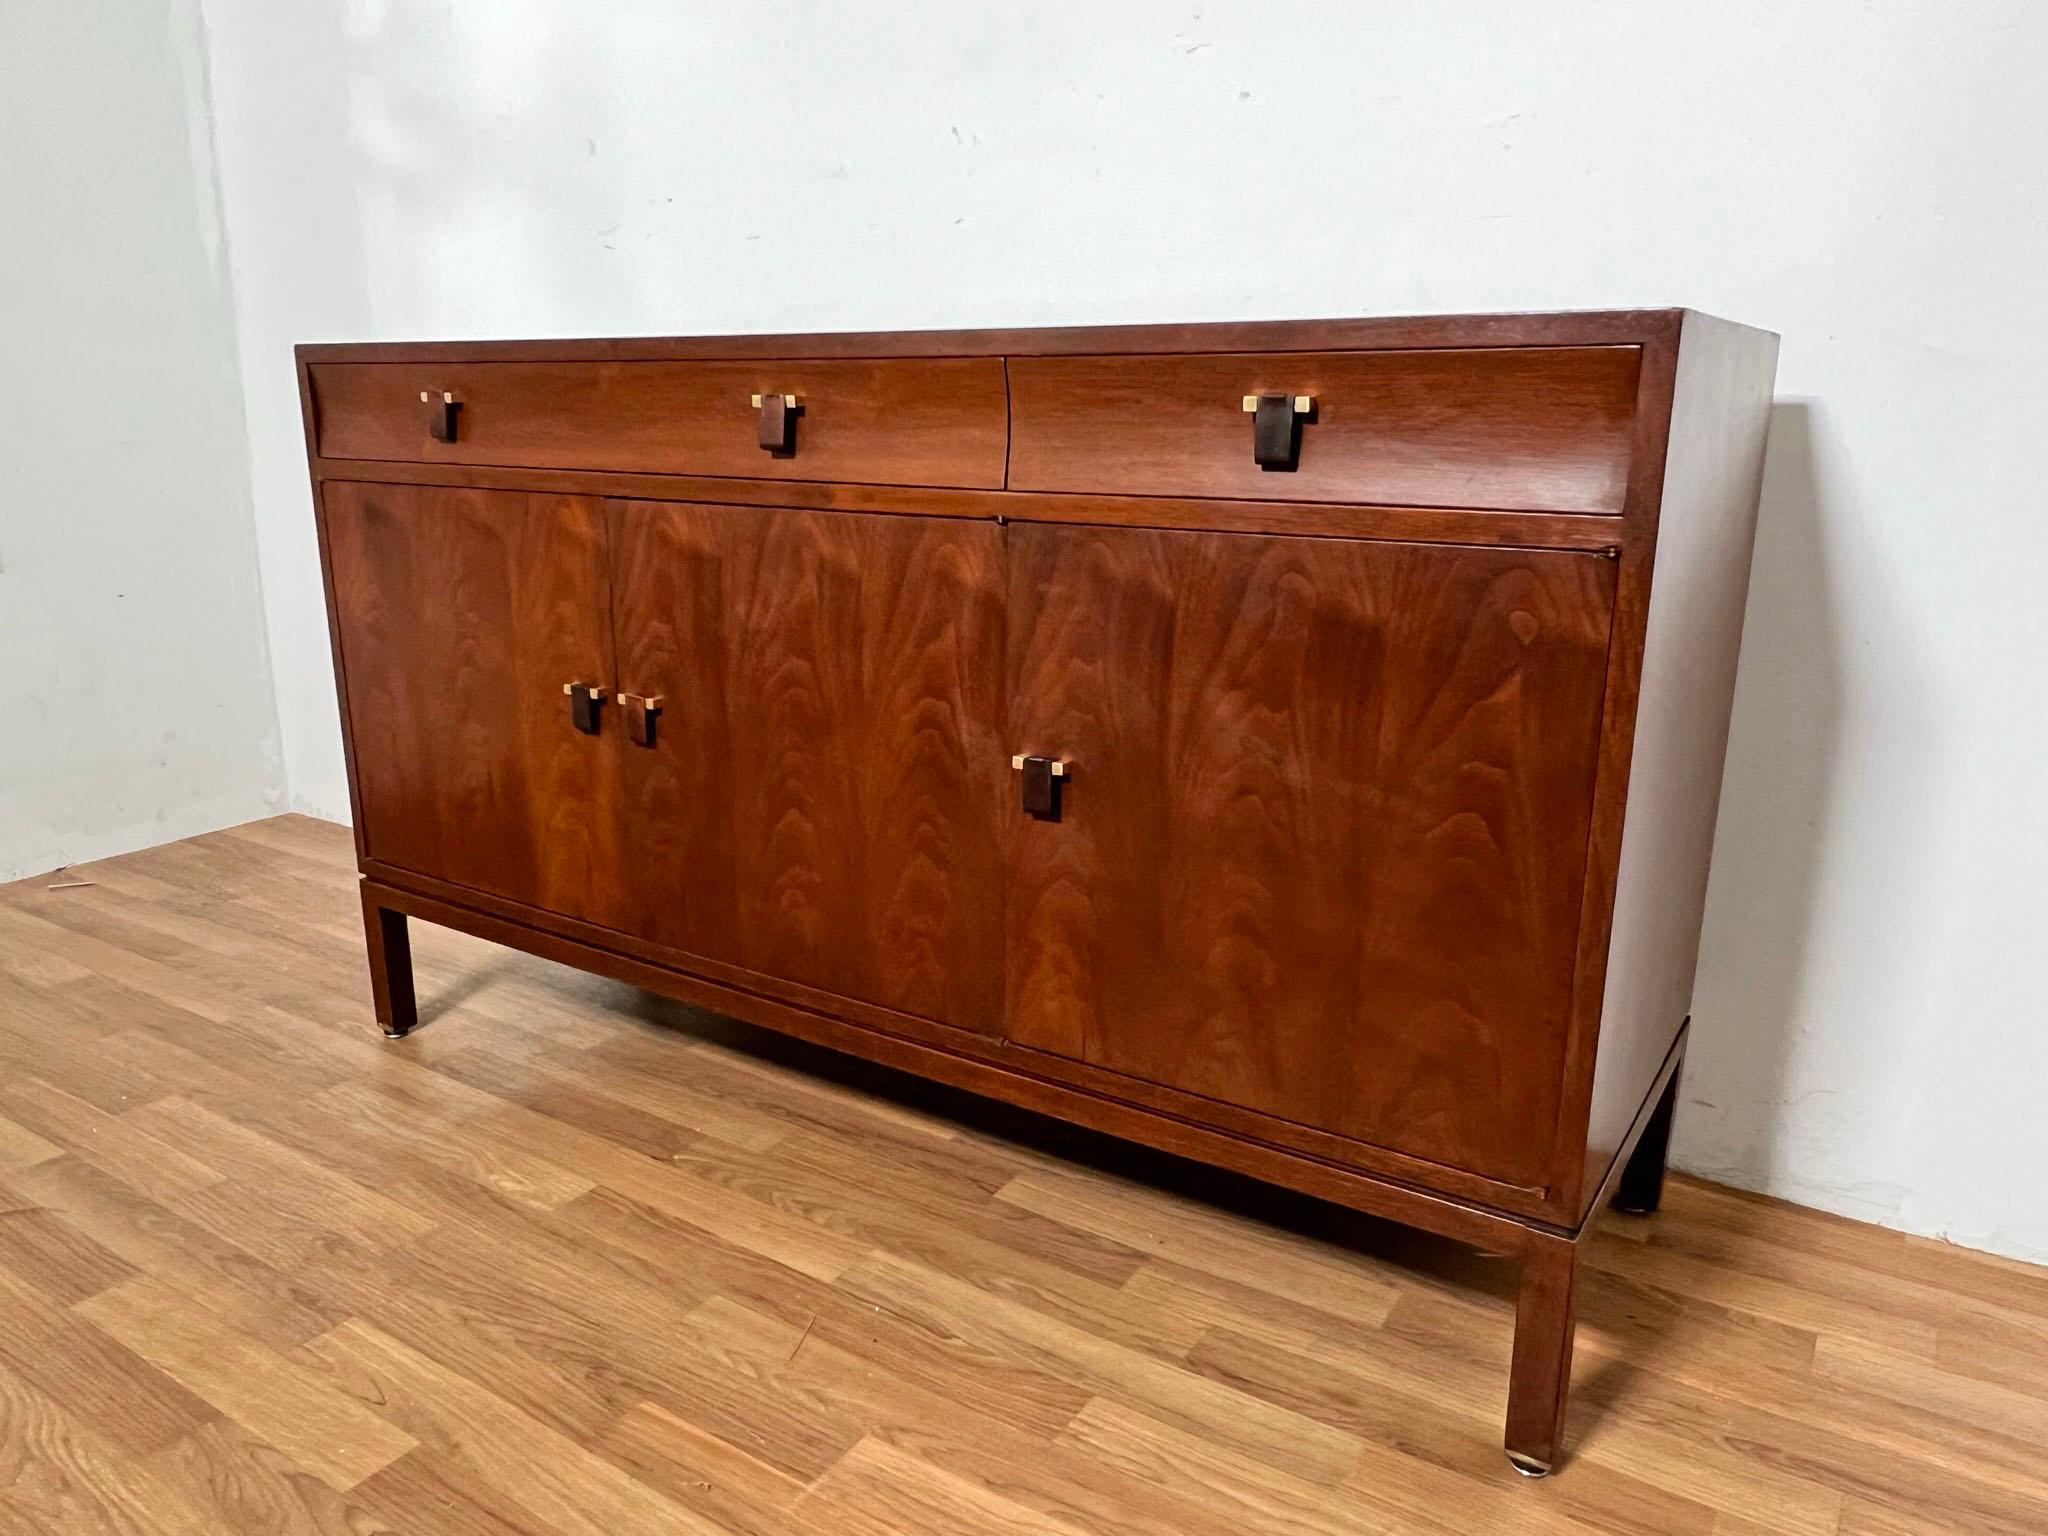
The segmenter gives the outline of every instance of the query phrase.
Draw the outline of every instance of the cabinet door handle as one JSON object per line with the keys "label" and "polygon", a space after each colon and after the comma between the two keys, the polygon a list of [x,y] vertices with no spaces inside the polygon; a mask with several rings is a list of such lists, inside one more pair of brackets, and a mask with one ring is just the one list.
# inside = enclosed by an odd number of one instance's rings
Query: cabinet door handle
{"label": "cabinet door handle", "polygon": [[428,430],[432,439],[438,442],[452,444],[458,440],[458,415],[462,403],[453,392],[442,390],[421,390],[420,399],[426,410]]}
{"label": "cabinet door handle", "polygon": [[629,736],[634,744],[644,747],[653,747],[656,743],[656,723],[662,712],[664,700],[661,696],[646,696],[622,692],[617,699],[624,713]]}
{"label": "cabinet door handle", "polygon": [[572,723],[579,732],[592,735],[598,734],[601,723],[601,707],[607,696],[607,691],[604,687],[579,681],[563,684],[563,691],[570,699]]}
{"label": "cabinet door handle", "polygon": [[1067,762],[1039,756],[1020,754],[1012,757],[1012,768],[1021,773],[1022,809],[1036,819],[1054,821],[1060,820],[1060,789],[1069,776]]}
{"label": "cabinet door handle", "polygon": [[1297,468],[1302,423],[1314,419],[1316,403],[1315,396],[1263,393],[1244,395],[1242,409],[1254,417],[1253,453],[1255,461],[1262,470],[1290,472]]}
{"label": "cabinet door handle", "polygon": [[796,418],[804,408],[795,394],[762,393],[751,395],[751,403],[759,413],[758,432],[759,447],[776,457],[790,457],[795,453]]}

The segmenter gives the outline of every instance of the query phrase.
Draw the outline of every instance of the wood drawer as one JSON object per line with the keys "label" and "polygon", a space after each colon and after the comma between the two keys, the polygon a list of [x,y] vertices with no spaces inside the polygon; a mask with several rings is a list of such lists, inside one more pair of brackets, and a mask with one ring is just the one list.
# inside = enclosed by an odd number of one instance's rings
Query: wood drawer
{"label": "wood drawer", "polygon": [[[1623,509],[1641,349],[1617,345],[1396,351],[1016,358],[1009,363],[1012,419],[1011,490],[1217,497],[1619,514]],[[1295,469],[1266,471],[1256,463],[1245,397],[1267,392],[1314,396],[1313,413],[1301,427]]]}
{"label": "wood drawer", "polygon": [[[1000,489],[1008,438],[1003,362],[995,357],[921,360],[776,360],[756,362],[490,362],[316,363],[309,365],[321,456],[337,458]],[[754,395],[794,394],[800,402],[793,453],[778,457],[760,447]],[[436,441],[420,393],[452,392],[460,403],[454,442]]]}

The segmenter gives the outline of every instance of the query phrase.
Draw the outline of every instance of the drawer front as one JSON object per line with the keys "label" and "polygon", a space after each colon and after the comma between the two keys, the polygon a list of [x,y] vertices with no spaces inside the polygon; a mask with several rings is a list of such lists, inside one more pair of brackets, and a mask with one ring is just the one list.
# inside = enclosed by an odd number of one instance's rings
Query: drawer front
{"label": "drawer front", "polygon": [[[1640,354],[1635,346],[1405,351],[1036,358],[1011,360],[1012,432],[1010,487],[1015,490],[1216,497],[1618,514],[1623,508]],[[1291,468],[1263,468],[1254,455],[1255,416],[1246,412],[1246,396],[1312,396],[1312,408],[1299,424]]]}
{"label": "drawer front", "polygon": [[[560,363],[324,363],[310,366],[320,452],[324,457],[863,483],[1001,488],[1007,444],[1007,404],[1000,358],[934,360]],[[777,453],[761,447],[759,395],[797,397],[790,449]],[[448,393],[457,400],[451,441],[437,440],[434,418]]]}

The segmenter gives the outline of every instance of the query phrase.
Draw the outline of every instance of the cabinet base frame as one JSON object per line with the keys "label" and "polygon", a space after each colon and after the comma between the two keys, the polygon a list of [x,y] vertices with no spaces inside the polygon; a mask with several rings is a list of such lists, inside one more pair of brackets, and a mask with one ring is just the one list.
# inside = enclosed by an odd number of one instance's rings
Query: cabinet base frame
{"label": "cabinet base frame", "polygon": [[1521,1269],[1505,1431],[1507,1459],[1524,1476],[1543,1477],[1557,1464],[1569,1385],[1580,1249],[1595,1219],[1621,1188],[1631,1211],[1655,1210],[1688,1028],[1682,1025],[1582,1224],[1569,1229],[1515,1217],[1118,1101],[1011,1066],[902,1038],[506,918],[365,877],[361,889],[374,1015],[388,1038],[401,1038],[419,1022],[407,923],[412,917],[601,975],[826,1047],[1213,1166],[1218,1166],[1516,1260]]}

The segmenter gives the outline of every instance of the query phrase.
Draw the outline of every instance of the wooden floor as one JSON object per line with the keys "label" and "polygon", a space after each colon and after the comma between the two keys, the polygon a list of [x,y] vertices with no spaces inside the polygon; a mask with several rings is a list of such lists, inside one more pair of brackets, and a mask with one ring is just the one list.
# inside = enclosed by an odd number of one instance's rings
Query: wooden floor
{"label": "wooden floor", "polygon": [[425,1026],[393,1046],[371,1026],[348,834],[289,817],[0,888],[0,1533],[342,1533],[1065,1533],[1178,1536],[1383,1532],[2048,1533],[2048,1273],[1680,1179],[1657,1218],[1611,1217],[1590,1251],[1565,1465],[1542,1484],[1515,1478],[1499,1450],[1512,1314],[1507,1266],[1443,1243],[811,1050],[436,929],[415,930]]}

